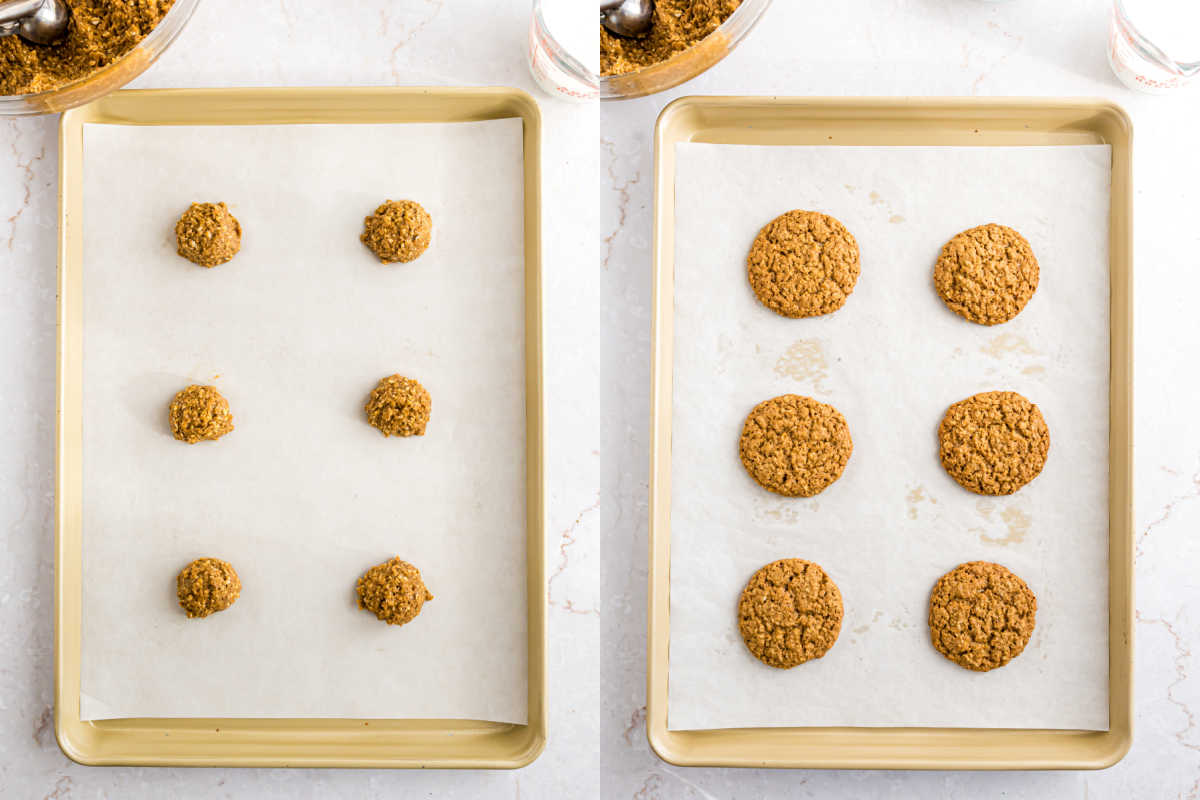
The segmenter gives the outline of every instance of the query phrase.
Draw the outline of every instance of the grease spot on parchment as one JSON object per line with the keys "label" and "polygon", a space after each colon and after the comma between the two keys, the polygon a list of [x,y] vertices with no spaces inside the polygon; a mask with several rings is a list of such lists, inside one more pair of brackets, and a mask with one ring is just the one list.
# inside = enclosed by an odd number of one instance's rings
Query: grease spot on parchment
{"label": "grease spot on parchment", "polygon": [[985,520],[991,520],[991,515],[995,508],[994,502],[988,499],[982,499],[977,501],[976,506],[977,513]]}
{"label": "grease spot on parchment", "polygon": [[910,490],[906,496],[907,504],[908,518],[914,520],[918,518],[918,504],[925,502],[932,504],[937,504],[937,499],[927,495],[923,485],[918,485]]}
{"label": "grease spot on parchment", "polygon": [[983,543],[999,545],[1018,544],[1023,542],[1031,526],[1032,520],[1031,516],[1016,508],[1007,508],[999,513],[1000,521],[1004,524],[1006,532],[1003,536],[989,536],[986,532],[981,532],[980,538]]}
{"label": "grease spot on parchment", "polygon": [[1032,365],[1022,369],[1022,374],[1030,376],[1037,376],[1044,375],[1046,371],[1044,367],[1039,365]]}
{"label": "grease spot on parchment", "polygon": [[985,346],[981,348],[981,352],[999,358],[1007,354],[1032,355],[1039,355],[1038,351],[1033,348],[1025,338],[1009,333],[1005,333],[994,338]]}
{"label": "grease spot on parchment", "polygon": [[822,384],[828,377],[828,367],[821,342],[815,339],[801,339],[794,342],[776,362],[774,370],[780,376],[787,377],[799,382],[810,382],[817,393],[828,394],[829,390]]}
{"label": "grease spot on parchment", "polygon": [[883,200],[880,194],[876,191],[870,191],[869,198],[872,205],[876,205],[881,204]]}
{"label": "grease spot on parchment", "polygon": [[888,218],[888,222],[892,224],[899,224],[905,222],[905,217],[898,215],[894,214]]}
{"label": "grease spot on parchment", "polygon": [[757,522],[765,522],[789,525],[799,522],[802,511],[816,512],[819,508],[819,504],[815,499],[801,502],[790,502],[784,501],[775,503],[761,502],[755,504],[754,517]]}
{"label": "grease spot on parchment", "polygon": [[863,633],[869,630],[872,624],[880,620],[884,612],[876,610],[870,622],[866,624],[853,629],[853,633]]}

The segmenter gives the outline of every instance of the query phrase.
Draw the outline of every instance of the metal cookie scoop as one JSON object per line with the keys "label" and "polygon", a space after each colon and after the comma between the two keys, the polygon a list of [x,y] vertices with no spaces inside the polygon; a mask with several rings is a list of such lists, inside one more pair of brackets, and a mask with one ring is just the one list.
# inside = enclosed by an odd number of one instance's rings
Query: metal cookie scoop
{"label": "metal cookie scoop", "polygon": [[62,0],[0,0],[0,37],[15,34],[34,44],[43,45],[51,45],[59,43],[66,36],[70,11]]}
{"label": "metal cookie scoop", "polygon": [[642,38],[648,34],[652,25],[654,8],[654,0],[602,0],[600,8],[601,24],[612,34],[628,38]]}

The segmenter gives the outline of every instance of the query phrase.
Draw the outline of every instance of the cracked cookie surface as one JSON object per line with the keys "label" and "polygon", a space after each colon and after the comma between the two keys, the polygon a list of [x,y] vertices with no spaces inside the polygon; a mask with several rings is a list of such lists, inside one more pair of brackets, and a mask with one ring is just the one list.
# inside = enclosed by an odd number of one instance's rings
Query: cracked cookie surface
{"label": "cracked cookie surface", "polygon": [[1036,477],[1044,467],[1050,446],[1049,430],[1039,408],[1020,394],[1009,391],[994,391],[974,395],[951,405],[946,412],[938,430],[941,463],[948,474],[963,487],[978,494],[997,496],[1012,494]]}
{"label": "cracked cookie surface", "polygon": [[1023,580],[1001,565],[989,562],[975,561],[959,565],[938,579],[930,594],[929,625],[932,645],[948,659],[965,668],[976,671],[987,671],[1003,666],[1021,653],[1029,642],[1035,627],[1037,606],[1036,597]]}
{"label": "cracked cookie surface", "polygon": [[239,598],[241,589],[240,579],[230,563],[217,558],[199,558],[190,563],[177,575],[177,596],[179,604],[189,618],[202,618],[227,609]]}
{"label": "cracked cookie surface", "polygon": [[939,295],[949,308],[969,321],[988,326],[1009,321],[1020,313],[1036,291],[1039,281],[1039,264],[1028,241],[1018,232],[1006,226],[991,223],[960,232],[943,246],[934,268],[934,282]]}
{"label": "cracked cookie surface", "polygon": [[759,403],[745,419],[739,445],[741,461],[752,478],[767,490],[788,497],[811,497],[821,492],[841,476],[853,450],[853,444],[846,420],[836,408],[808,397],[792,394],[786,394]]}
{"label": "cracked cookie surface", "polygon": [[380,620],[392,625],[403,625],[413,620],[421,611],[425,602],[433,599],[433,595],[428,590],[417,567],[397,557],[369,568],[356,582],[359,609],[371,611]]}
{"label": "cracked cookie surface", "polygon": [[834,645],[839,635],[843,616],[843,601],[838,587],[818,564],[796,558],[776,560],[762,567],[752,575],[741,595],[739,603],[739,630],[746,646],[754,656],[769,666],[786,669],[825,655]]}
{"label": "cracked cookie surface", "polygon": [[748,279],[755,294],[762,304],[783,316],[798,318],[828,314],[842,307],[853,290],[860,272],[859,250],[855,238],[839,220],[823,213],[793,209],[777,217],[762,228],[757,235],[747,257]]}
{"label": "cracked cookie surface", "polygon": [[231,411],[228,402],[215,387],[203,385],[190,385],[176,394],[169,406],[169,424],[174,439],[192,444],[207,440],[215,441],[234,429]]}

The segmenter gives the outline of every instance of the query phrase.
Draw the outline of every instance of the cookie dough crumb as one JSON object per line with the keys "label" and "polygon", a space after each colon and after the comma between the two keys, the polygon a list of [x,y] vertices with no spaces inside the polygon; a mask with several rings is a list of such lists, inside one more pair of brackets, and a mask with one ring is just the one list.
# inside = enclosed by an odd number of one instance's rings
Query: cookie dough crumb
{"label": "cookie dough crumb", "polygon": [[387,436],[423,436],[431,413],[431,399],[427,390],[416,380],[395,374],[380,380],[365,406],[367,421]]}
{"label": "cookie dough crumb", "polygon": [[755,294],[763,305],[784,316],[798,318],[828,314],[841,308],[855,287],[860,271],[859,250],[855,239],[840,221],[831,216],[814,211],[792,210],[775,218],[761,229],[754,240],[747,258],[748,279]]}
{"label": "cookie dough crumb", "polygon": [[1020,394],[1009,391],[994,391],[974,395],[950,406],[939,426],[940,460],[947,473],[963,487],[978,494],[996,496],[1012,494],[1037,477],[1047,460],[1050,443],[1049,429],[1039,408]]}
{"label": "cookie dough crumb", "polygon": [[613,35],[601,24],[601,74],[605,76],[623,74],[664,61],[700,42],[714,32],[741,5],[741,0],[656,0],[651,30],[644,38],[626,38]]}
{"label": "cookie dough crumb", "polygon": [[750,413],[745,420],[739,446],[741,461],[752,478],[767,490],[789,497],[811,497],[821,492],[840,477],[853,451],[853,444],[845,418],[836,408],[808,397],[792,394],[785,394],[760,403]]}
{"label": "cookie dough crumb", "polygon": [[241,586],[240,579],[230,563],[216,558],[200,558],[187,565],[177,576],[177,595],[179,604],[189,618],[202,618],[229,608],[240,596]]}
{"label": "cookie dough crumb", "polygon": [[237,254],[240,248],[242,230],[239,222],[228,210],[224,202],[216,203],[194,203],[182,214],[175,227],[178,254],[198,265],[209,268],[228,262]]}
{"label": "cookie dough crumb", "polygon": [[174,439],[192,444],[205,440],[217,440],[234,429],[232,417],[228,402],[215,387],[202,385],[191,385],[176,394],[169,407],[169,422]]}
{"label": "cookie dough crumb", "polygon": [[786,669],[823,656],[833,647],[839,635],[843,616],[843,601],[838,587],[818,564],[795,558],[776,560],[759,569],[749,580],[741,595],[739,606],[739,629],[746,646],[755,657],[772,667]]}
{"label": "cookie dough crumb", "polygon": [[960,565],[941,577],[934,586],[930,596],[929,625],[933,646],[947,658],[965,668],[976,671],[987,671],[1003,666],[1022,652],[1031,638],[1035,625],[1037,606],[1036,597],[1023,580],[999,564],[974,560]]}
{"label": "cookie dough crumb", "polygon": [[419,569],[396,556],[389,560],[370,568],[357,580],[358,608],[373,612],[378,619],[393,625],[404,625],[418,616],[425,602],[434,599],[423,581]]}
{"label": "cookie dough crumb", "polygon": [[989,326],[1009,321],[1020,313],[1036,291],[1039,280],[1039,264],[1027,240],[1012,228],[992,223],[969,229],[958,234],[943,246],[934,269],[935,286],[942,299],[950,309],[969,321]]}
{"label": "cookie dough crumb", "polygon": [[388,200],[376,208],[374,214],[364,219],[364,230],[359,239],[376,254],[382,263],[411,262],[422,254],[431,242],[432,218],[420,204],[410,200],[394,201]]}

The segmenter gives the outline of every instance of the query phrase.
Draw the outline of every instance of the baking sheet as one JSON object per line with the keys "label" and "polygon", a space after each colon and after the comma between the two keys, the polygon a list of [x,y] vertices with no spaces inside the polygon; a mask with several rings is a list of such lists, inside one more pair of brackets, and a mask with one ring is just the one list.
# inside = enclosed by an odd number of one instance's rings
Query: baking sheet
{"label": "baking sheet", "polygon": [[[676,144],[670,641],[668,727],[674,730],[767,726],[870,725],[1107,729],[1108,229],[1109,146],[968,148],[787,147]],[[841,219],[858,238],[863,272],[845,308],[827,317],[795,321],[760,306],[745,280],[744,256],[760,226],[792,207],[825,211]],[[1024,654],[1002,669],[980,674],[960,669],[931,648],[926,622],[928,593],[936,578],[960,562],[976,559],[1003,562],[1026,580],[1039,598],[1037,629]],[[936,427],[948,405],[978,391],[1016,389],[1041,406],[1052,433],[1051,452],[1041,476],[1012,497],[984,499],[957,486],[938,463]],[[736,603],[747,578],[761,565],[781,557],[801,557],[821,563],[842,589],[846,612],[839,641],[825,657],[784,672],[762,665],[746,651],[736,627]],[[841,479],[814,499],[789,499],[768,493],[748,478],[736,454],[743,416],[759,401],[788,391],[837,405],[849,422],[856,449]],[[965,228],[993,220],[1010,225],[1028,237],[1041,264],[1040,288],[1021,315],[1001,327],[972,326],[945,308],[932,287],[932,265],[943,242]]]}
{"label": "baking sheet", "polygon": [[[460,124],[148,127],[87,124],[84,135],[84,395],[82,717],[242,717],[470,718],[513,723],[526,722],[525,491],[522,122],[508,119]],[[394,554],[417,564],[435,597],[414,622],[397,629],[355,608],[354,582],[364,569]],[[382,266],[357,240],[364,216],[385,198],[419,200],[433,216],[433,243],[423,257],[407,265]],[[191,201],[227,201],[245,231],[237,258],[209,271],[174,255],[173,223]],[[422,439],[386,439],[364,422],[362,406],[378,378],[396,372],[419,378],[432,394],[432,419]],[[186,620],[174,602],[174,574],[192,558],[212,555],[232,561],[242,578],[242,596],[230,610],[203,620]],[[165,410],[174,392],[192,382],[215,384],[230,401],[237,430],[219,442],[187,446],[170,438]]]}

